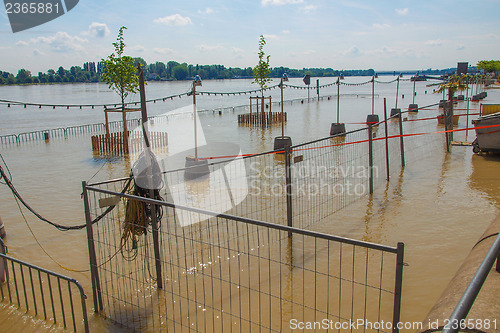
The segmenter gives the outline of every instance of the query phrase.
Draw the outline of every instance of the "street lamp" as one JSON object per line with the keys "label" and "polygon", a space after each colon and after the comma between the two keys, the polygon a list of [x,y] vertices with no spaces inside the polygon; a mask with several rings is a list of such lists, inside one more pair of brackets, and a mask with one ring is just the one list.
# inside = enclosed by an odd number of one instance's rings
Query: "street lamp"
{"label": "street lamp", "polygon": [[202,81],[200,76],[196,75],[193,80],[192,85],[193,107],[194,131],[194,144],[195,156],[187,156],[185,164],[186,169],[185,172],[185,179],[195,179],[209,174],[208,161],[206,160],[198,160],[197,134],[197,119],[196,96],[196,86],[202,86]]}
{"label": "street lamp", "polygon": [[288,76],[285,72],[280,79],[281,101],[281,136],[276,137],[274,143],[274,150],[282,150],[286,147],[290,147],[292,145],[292,141],[290,137],[284,135],[284,120],[285,122],[284,113],[284,97],[283,99],[284,83],[282,82],[287,82],[288,80]]}

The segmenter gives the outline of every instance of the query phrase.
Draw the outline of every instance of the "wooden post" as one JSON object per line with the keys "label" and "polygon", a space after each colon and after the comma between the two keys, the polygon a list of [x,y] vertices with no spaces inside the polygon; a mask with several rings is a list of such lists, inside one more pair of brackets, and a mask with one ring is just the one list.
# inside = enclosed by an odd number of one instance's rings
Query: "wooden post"
{"label": "wooden post", "polygon": [[106,135],[109,139],[110,132],[109,130],[109,126],[108,113],[106,107],[105,109],[105,114],[106,130]]}

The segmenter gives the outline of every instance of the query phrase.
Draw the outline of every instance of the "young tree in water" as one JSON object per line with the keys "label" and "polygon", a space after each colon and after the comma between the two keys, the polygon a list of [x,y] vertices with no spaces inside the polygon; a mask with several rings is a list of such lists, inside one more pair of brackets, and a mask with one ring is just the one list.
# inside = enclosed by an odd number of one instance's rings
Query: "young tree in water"
{"label": "young tree in water", "polygon": [[264,91],[267,87],[267,83],[271,81],[269,77],[271,71],[269,65],[270,54],[266,57],[265,53],[263,49],[266,44],[263,34],[262,36],[261,34],[259,44],[259,54],[258,52],[259,61],[257,65],[253,69],[253,74],[254,80],[252,83],[258,84],[261,88],[262,94],[263,98]]}
{"label": "young tree in water", "polygon": [[101,60],[104,67],[102,77],[103,81],[108,85],[108,87],[118,93],[121,99],[122,109],[123,111],[125,108],[125,98],[131,93],[136,93],[139,89],[139,85],[137,72],[137,68],[134,67],[134,60],[132,57],[123,55],[126,44],[124,42],[123,31],[128,28],[122,26],[119,31],[117,41],[113,44],[115,51],[105,59]]}

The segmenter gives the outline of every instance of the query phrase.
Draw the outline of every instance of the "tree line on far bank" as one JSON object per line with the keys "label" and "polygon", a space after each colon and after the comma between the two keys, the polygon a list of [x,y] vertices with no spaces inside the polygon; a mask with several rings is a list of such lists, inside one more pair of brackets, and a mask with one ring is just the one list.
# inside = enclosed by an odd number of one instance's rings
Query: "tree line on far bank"
{"label": "tree line on far bank", "polygon": [[[134,58],[134,65],[141,63],[144,70],[146,80],[151,81],[185,80],[190,79],[196,75],[200,75],[202,79],[221,79],[244,78],[252,78],[253,72],[251,67],[244,68],[230,67],[226,67],[222,65],[195,65],[170,61],[166,63],[158,62],[147,64],[143,58]],[[44,73],[33,74],[27,69],[20,69],[16,75],[4,71],[0,71],[0,85],[27,84],[62,83],[73,83],[102,82],[103,66],[101,62],[87,62],[80,66],[73,66],[67,69],[60,66],[57,70],[51,69]],[[361,70],[335,70],[331,68],[313,68],[293,69],[285,67],[275,67],[271,69],[270,77],[277,78],[282,77],[283,73],[287,73],[289,77],[302,77],[308,74],[314,77],[333,77],[341,75],[348,76],[372,76],[376,73],[373,69]],[[482,60],[478,62],[477,67],[488,72],[500,72],[500,60]]]}
{"label": "tree line on far bank", "polygon": [[[147,81],[159,81],[182,80],[190,79],[199,74],[204,79],[221,79],[244,78],[252,78],[253,72],[251,67],[244,68],[230,67],[226,67],[222,65],[195,65],[170,61],[166,63],[158,62],[147,64],[143,58],[134,58],[134,65],[141,64]],[[46,73],[40,72],[35,74],[24,68],[19,70],[16,75],[5,71],[0,71],[0,85],[29,84],[66,83],[81,83],[102,82],[103,66],[102,62],[87,62],[80,66],[73,66],[68,69],[61,66],[57,69],[49,69]],[[276,67],[271,69],[270,77],[280,78],[285,72],[290,77],[302,77],[308,74],[314,77],[332,77],[341,75],[348,76],[372,76],[376,73],[373,69],[363,70],[335,70],[331,68],[315,68],[293,69],[285,67]]]}

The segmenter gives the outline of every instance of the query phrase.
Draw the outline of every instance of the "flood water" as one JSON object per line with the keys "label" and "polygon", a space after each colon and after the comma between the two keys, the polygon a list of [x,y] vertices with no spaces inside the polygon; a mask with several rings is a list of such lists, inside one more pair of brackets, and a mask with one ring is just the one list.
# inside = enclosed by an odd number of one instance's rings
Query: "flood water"
{"label": "flood water", "polygon": [[[469,146],[456,146],[446,155],[443,134],[434,136],[420,149],[408,151],[406,168],[392,172],[390,181],[376,187],[373,197],[366,196],[336,213],[330,222],[310,227],[323,232],[393,246],[398,242],[405,242],[405,261],[408,265],[404,272],[402,321],[419,321],[423,320],[478,239],[500,210],[500,177],[497,171],[500,157],[474,155]],[[85,222],[81,182],[104,180],[128,176],[132,161],[124,158],[99,157],[93,154],[89,134],[66,138],[1,146],[1,153],[10,170],[13,183],[26,201],[44,217],[63,225],[77,225]],[[87,294],[92,296],[85,231],[60,231],[40,221],[24,209],[27,222],[23,219],[8,187],[0,186],[0,212],[8,233],[7,244],[11,256],[74,278],[82,283]],[[281,127],[266,128],[237,125],[237,113],[248,112],[240,108],[232,110],[232,106],[248,105],[249,95],[233,96],[198,96],[197,103],[200,121],[207,141],[231,142],[239,145],[243,154],[258,153],[272,150],[274,137],[281,135]],[[105,122],[103,108],[61,108],[0,105],[0,135],[11,134],[84,124]],[[337,98],[307,102],[307,90],[286,88],[285,99],[294,101],[284,105],[289,118],[284,130],[296,144],[328,136],[331,122],[336,122]],[[102,84],[76,84],[70,85],[0,87],[0,99],[47,104],[93,104],[116,103],[119,98]],[[346,123],[347,130],[361,127],[372,107],[371,84],[357,86],[341,86],[340,121]],[[153,99],[184,93],[190,89],[190,82],[150,82],[146,87],[147,99]],[[204,81],[198,91],[213,92],[238,92],[256,89],[250,80],[226,80],[222,81]],[[191,106],[192,98],[185,96],[148,104],[148,114],[152,116]],[[375,112],[383,118],[383,97],[387,98],[389,110],[396,102],[396,83],[375,85]],[[417,82],[415,102],[422,106],[436,103],[443,98],[426,85],[433,82]],[[412,101],[413,82],[401,81],[397,105],[404,110]],[[484,103],[499,103],[500,90],[490,89]],[[105,331],[111,328],[106,322],[92,318],[92,330]],[[476,134],[464,132],[455,133],[455,141],[472,141]],[[437,106],[418,113],[419,118],[437,116]],[[320,96],[337,95],[336,85],[321,89]],[[367,77],[346,78],[344,83],[361,83],[371,80]],[[444,129],[433,120],[424,130],[431,132]],[[273,101],[280,101],[279,88],[271,91]],[[321,85],[335,82],[336,78],[320,78]],[[289,84],[303,87],[302,79],[291,79]],[[470,102],[471,113],[477,113],[480,105]],[[460,117],[459,128],[467,127],[466,117]],[[392,81],[395,77],[380,77],[378,81]],[[462,110],[467,107],[465,101],[455,107]],[[316,89],[310,89],[310,97],[316,96]],[[129,118],[139,118],[139,114],[129,114]],[[9,313],[1,309],[0,318]],[[138,97],[133,95],[129,101],[136,101]],[[110,120],[120,120],[118,114]],[[278,214],[284,207],[276,207]],[[91,299],[86,305],[91,309]]]}

